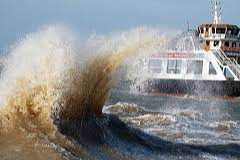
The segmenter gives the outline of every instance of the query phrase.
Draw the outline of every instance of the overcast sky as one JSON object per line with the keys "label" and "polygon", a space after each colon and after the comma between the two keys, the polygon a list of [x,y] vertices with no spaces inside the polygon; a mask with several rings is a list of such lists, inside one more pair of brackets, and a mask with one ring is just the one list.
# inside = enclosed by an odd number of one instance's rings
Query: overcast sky
{"label": "overcast sky", "polygon": [[[94,31],[98,33],[106,33],[121,30],[127,30],[134,27],[141,26],[151,26],[155,27],[157,26],[165,28],[182,29],[186,28],[186,21],[190,21],[190,26],[194,28],[201,23],[212,22],[210,0],[0,0],[0,49],[7,46],[25,34],[36,30],[41,26],[47,24],[63,23],[72,26],[73,29],[83,34],[89,34]],[[227,23],[240,24],[240,0],[222,0],[223,16],[223,21]]]}

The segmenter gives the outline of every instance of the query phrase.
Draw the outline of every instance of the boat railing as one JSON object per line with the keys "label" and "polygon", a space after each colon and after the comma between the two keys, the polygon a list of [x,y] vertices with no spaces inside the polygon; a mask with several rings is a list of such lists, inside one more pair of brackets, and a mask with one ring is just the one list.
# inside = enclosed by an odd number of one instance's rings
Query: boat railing
{"label": "boat railing", "polygon": [[215,51],[213,52],[216,57],[220,63],[222,67],[223,66],[226,66],[227,65],[225,59],[225,57],[217,51]]}
{"label": "boat railing", "polygon": [[238,80],[240,80],[240,70],[238,66],[237,67],[237,63],[236,60],[233,60],[227,57],[224,52],[220,49],[221,50],[216,50],[213,52],[216,57],[219,61],[222,66],[226,66],[229,67],[229,68],[233,74],[234,78]]}
{"label": "boat railing", "polygon": [[234,61],[227,57],[225,53],[221,50],[218,51],[221,53],[221,56],[222,54],[227,64],[230,68],[231,69],[236,73],[237,73],[238,76],[239,74],[238,78],[240,78],[240,72],[239,68]]}
{"label": "boat railing", "polygon": [[230,57],[231,61],[233,61],[235,65],[239,65],[238,64],[235,58],[231,58]]}

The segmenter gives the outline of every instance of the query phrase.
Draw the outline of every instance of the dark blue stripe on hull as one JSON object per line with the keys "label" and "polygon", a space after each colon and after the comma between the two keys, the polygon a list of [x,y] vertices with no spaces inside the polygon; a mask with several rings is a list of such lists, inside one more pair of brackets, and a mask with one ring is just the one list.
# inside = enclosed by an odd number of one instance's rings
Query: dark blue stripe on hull
{"label": "dark blue stripe on hull", "polygon": [[142,88],[145,92],[152,93],[156,93],[177,94],[185,94],[196,95],[205,96],[209,95],[214,96],[227,96],[236,97],[240,96],[240,82],[236,81],[215,81],[197,80],[199,81],[193,80],[180,80],[160,79],[153,79],[155,80],[150,80],[146,82]]}

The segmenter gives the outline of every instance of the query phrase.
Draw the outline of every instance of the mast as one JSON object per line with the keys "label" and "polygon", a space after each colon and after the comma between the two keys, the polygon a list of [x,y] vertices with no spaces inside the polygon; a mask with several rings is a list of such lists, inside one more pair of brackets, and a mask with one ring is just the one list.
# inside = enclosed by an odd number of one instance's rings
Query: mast
{"label": "mast", "polygon": [[221,9],[222,11],[221,6],[220,0],[212,0],[212,5],[213,5],[212,9],[213,9],[212,13],[213,15],[213,23],[216,24],[220,24],[222,19],[221,15],[222,17]]}

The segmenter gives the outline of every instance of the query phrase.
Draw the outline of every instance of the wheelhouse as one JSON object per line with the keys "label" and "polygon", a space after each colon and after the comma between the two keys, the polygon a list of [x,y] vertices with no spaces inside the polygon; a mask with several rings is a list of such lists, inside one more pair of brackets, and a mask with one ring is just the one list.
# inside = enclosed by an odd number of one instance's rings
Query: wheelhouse
{"label": "wheelhouse", "polygon": [[234,59],[239,63],[240,63],[240,29],[239,27],[235,25],[225,24],[203,24],[198,27],[198,31],[201,44],[203,49],[207,51],[220,49],[225,52],[225,53],[229,58],[233,58]]}

